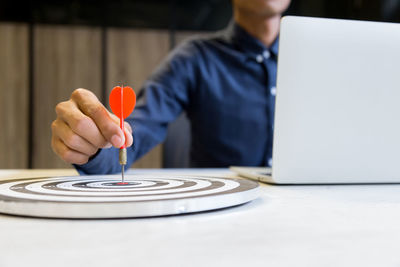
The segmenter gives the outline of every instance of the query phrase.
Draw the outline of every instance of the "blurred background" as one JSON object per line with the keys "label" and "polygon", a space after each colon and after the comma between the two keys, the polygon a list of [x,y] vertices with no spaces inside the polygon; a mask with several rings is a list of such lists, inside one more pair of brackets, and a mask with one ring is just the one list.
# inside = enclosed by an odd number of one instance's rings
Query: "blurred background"
{"label": "blurred background", "polygon": [[[223,29],[230,21],[232,13],[230,0],[166,0],[60,1],[40,0],[36,1],[2,0],[0,4],[0,168],[71,168],[69,164],[64,163],[53,154],[50,145],[51,135],[50,124],[55,118],[54,108],[57,103],[68,99],[73,90],[80,87],[91,89],[107,106],[108,92],[121,80],[132,86],[138,92],[145,79],[170,51],[183,40],[193,35],[202,34]],[[296,15],[393,22],[400,22],[400,0],[293,0],[287,14]],[[167,140],[137,162],[134,167],[158,168],[163,167],[185,167],[188,163],[188,152],[190,141],[189,126],[184,114],[170,126]]]}

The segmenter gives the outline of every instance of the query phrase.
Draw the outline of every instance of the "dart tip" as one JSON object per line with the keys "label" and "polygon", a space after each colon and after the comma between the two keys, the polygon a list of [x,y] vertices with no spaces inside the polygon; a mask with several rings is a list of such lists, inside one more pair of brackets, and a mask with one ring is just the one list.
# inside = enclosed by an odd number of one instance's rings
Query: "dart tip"
{"label": "dart tip", "polygon": [[124,165],[120,165],[122,166],[121,176],[122,174],[122,183],[124,183]]}

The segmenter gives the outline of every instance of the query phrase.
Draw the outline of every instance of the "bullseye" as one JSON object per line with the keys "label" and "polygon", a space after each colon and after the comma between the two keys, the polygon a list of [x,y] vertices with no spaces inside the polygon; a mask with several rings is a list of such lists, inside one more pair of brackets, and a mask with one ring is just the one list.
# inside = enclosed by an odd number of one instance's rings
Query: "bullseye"
{"label": "bullseye", "polygon": [[116,186],[114,185],[121,186],[136,185],[140,184],[139,183],[129,182],[119,182],[115,183],[115,182],[113,183],[106,183],[103,185],[112,186]]}

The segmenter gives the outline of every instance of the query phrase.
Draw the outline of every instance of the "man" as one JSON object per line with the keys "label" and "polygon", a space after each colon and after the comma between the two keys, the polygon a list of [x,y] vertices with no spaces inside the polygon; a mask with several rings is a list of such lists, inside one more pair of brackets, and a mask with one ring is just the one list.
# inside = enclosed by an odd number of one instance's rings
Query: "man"
{"label": "man", "polygon": [[[185,109],[191,122],[192,137],[191,152],[191,167],[225,167],[231,165],[240,165],[263,166],[271,165],[273,118],[274,109],[279,26],[281,15],[288,7],[290,0],[232,0],[234,20],[224,32],[216,34],[206,39],[191,40],[174,50],[162,65],[145,83],[139,95],[133,118],[127,119],[125,134],[119,129],[117,118],[109,113],[93,93],[84,89],[75,90],[68,101],[59,103],[56,108],[57,118],[52,125],[53,136],[52,147],[56,154],[67,162],[75,164],[79,172],[88,174],[117,172],[121,169],[118,160],[118,148],[125,142],[128,147],[128,165],[165,139],[168,123],[174,120]],[[134,125],[133,138],[131,125]]]}

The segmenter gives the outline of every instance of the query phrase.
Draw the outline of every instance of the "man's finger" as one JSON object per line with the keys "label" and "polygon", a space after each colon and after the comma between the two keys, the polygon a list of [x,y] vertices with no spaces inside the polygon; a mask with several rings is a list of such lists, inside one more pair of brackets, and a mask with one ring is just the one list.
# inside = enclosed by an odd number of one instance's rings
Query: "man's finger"
{"label": "man's finger", "polygon": [[73,150],[77,151],[84,154],[88,156],[92,156],[93,155],[97,152],[98,148],[93,145],[83,138],[75,133],[71,129],[64,121],[60,120],[55,120],[52,125],[53,133],[56,137],[60,138],[66,146]]}
{"label": "man's finger", "polygon": [[[131,146],[133,142],[132,133],[132,129],[129,123],[125,122],[124,121],[125,136],[126,144],[125,142],[126,147],[130,147]],[[120,121],[120,119],[115,115],[109,112],[110,117],[114,120],[113,121],[119,125]]]}
{"label": "man's finger", "polygon": [[88,162],[89,156],[86,155],[76,151],[72,150],[65,145],[61,140],[53,136],[52,141],[52,147],[55,153],[60,156],[61,159],[68,163],[77,164],[81,165],[86,163]]}
{"label": "man's finger", "polygon": [[107,146],[108,142],[104,137],[95,123],[91,118],[82,113],[82,112],[73,101],[68,101],[60,103],[56,107],[56,112],[59,118],[69,125],[73,132],[81,136],[94,146],[98,148],[103,148]]}
{"label": "man's finger", "polygon": [[116,147],[121,147],[125,141],[125,137],[122,131],[119,127],[119,125],[114,122],[106,108],[102,105],[95,95],[89,91],[81,89],[73,91],[75,92],[72,95],[72,99],[77,103],[78,107],[83,113],[91,118],[95,123],[106,140]]}
{"label": "man's finger", "polygon": [[125,142],[126,147],[130,147],[133,143],[132,129],[129,123],[125,122],[124,125],[125,123],[125,134],[126,144]]}

